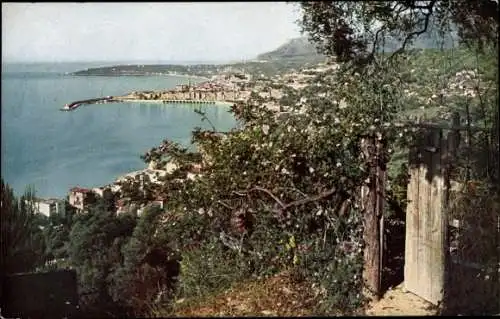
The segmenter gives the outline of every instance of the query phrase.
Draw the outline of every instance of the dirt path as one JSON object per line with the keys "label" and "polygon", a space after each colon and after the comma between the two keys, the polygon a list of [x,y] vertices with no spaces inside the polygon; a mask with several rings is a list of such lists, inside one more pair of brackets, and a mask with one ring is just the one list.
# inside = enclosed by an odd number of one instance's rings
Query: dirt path
{"label": "dirt path", "polygon": [[382,299],[376,302],[371,302],[366,312],[367,315],[374,316],[392,316],[399,315],[406,316],[410,315],[421,316],[436,315],[436,310],[432,305],[419,297],[409,292],[404,292],[402,284],[386,292]]}
{"label": "dirt path", "polygon": [[[305,283],[296,283],[286,274],[281,274],[267,279],[253,282],[243,283],[219,295],[211,297],[206,300],[196,300],[192,303],[182,300],[177,301],[175,316],[299,316],[308,316],[314,313],[315,298],[311,293],[310,286]],[[393,316],[397,315],[406,316],[425,316],[437,314],[435,307],[414,294],[404,291],[402,284],[385,293],[382,299],[376,302],[371,302],[366,309],[366,316]]]}

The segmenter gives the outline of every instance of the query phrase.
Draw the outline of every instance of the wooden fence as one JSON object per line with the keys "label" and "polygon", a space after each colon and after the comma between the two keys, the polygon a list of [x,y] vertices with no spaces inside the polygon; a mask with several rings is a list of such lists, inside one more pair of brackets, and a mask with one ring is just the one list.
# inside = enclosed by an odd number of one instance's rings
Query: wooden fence
{"label": "wooden fence", "polygon": [[[460,132],[467,130],[469,140],[472,132],[485,132],[484,129],[460,125],[460,117],[455,113],[450,124],[442,125],[426,123],[404,123],[400,126],[416,128],[419,132],[416,143],[410,148],[409,161],[409,172],[410,180],[408,186],[405,228],[404,267],[404,285],[406,290],[419,296],[435,305],[458,304],[466,305],[472,303],[477,304],[478,311],[485,308],[484,304],[493,303],[496,297],[500,307],[499,289],[500,283],[495,284],[491,278],[487,285],[472,278],[479,276],[476,268],[471,270],[470,264],[477,268],[477,263],[452,260],[450,252],[450,229],[463,224],[464,220],[451,215],[457,208],[450,209],[450,198],[454,194],[453,185],[461,185],[451,180],[460,144]],[[368,295],[377,300],[383,293],[382,281],[386,250],[383,213],[384,209],[385,185],[387,177],[382,140],[375,135],[364,137],[361,146],[362,152],[369,165],[369,182],[361,188],[361,204],[364,214],[364,270],[363,275]],[[500,230],[489,227],[480,231],[493,235]],[[473,302],[472,294],[474,294],[485,302]],[[492,222],[489,217],[487,224],[495,226],[497,221]],[[469,222],[469,234],[475,231]],[[462,150],[461,156],[468,156],[467,152]]]}

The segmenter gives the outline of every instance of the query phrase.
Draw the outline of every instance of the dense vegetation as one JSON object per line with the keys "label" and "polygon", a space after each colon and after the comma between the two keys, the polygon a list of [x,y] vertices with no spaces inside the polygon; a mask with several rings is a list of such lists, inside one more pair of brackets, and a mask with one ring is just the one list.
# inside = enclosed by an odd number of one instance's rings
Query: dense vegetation
{"label": "dense vegetation", "polygon": [[[281,102],[284,113],[279,116],[262,106],[262,99],[255,96],[247,103],[237,105],[231,110],[242,126],[229,132],[194,130],[192,141],[197,147],[197,153],[167,139],[142,157],[147,162],[153,160],[161,165],[172,160],[179,168],[163,178],[161,183],[132,184],[124,188],[125,195],[138,202],[151,200],[156,194],[169,196],[164,209],[151,206],[139,217],[126,213],[117,216],[110,198],[99,201],[85,214],[60,219],[49,224],[45,233],[46,252],[38,256],[64,259],[56,267],[68,265],[78,270],[82,309],[92,315],[170,315],[177,299],[206,297],[245,279],[257,279],[288,270],[299,280],[306,282],[315,296],[317,314],[358,314],[365,301],[363,293],[363,211],[359,199],[359,188],[370,182],[369,168],[372,164],[359,147],[363,139],[375,137],[386,146],[380,160],[389,166],[390,176],[387,192],[388,216],[404,213],[406,186],[406,152],[415,137],[411,129],[405,130],[393,124],[419,115],[437,121],[448,121],[452,112],[461,112],[469,125],[481,126],[487,130],[474,137],[478,147],[465,149],[460,158],[467,159],[466,173],[479,184],[474,198],[475,210],[487,210],[489,219],[498,216],[498,150],[497,46],[486,41],[471,43],[467,25],[456,20],[462,37],[470,45],[450,50],[430,50],[402,51],[395,55],[378,53],[367,59],[364,39],[339,35],[337,28],[347,30],[352,21],[339,19],[354,13],[369,25],[375,19],[382,20],[387,31],[399,30],[407,35],[420,26],[428,11],[446,1],[430,1],[428,5],[409,0],[378,3],[364,2],[304,3],[304,28],[325,47],[326,54],[338,58],[340,68],[320,72],[302,89],[287,88]],[[2,219],[4,215],[4,191],[7,203],[18,203],[2,184]],[[201,164],[201,171],[195,178],[187,178],[194,164]],[[11,208],[8,216],[27,216],[24,209]],[[473,157],[484,161],[472,162],[470,154],[487,150],[489,155]],[[424,13],[400,17],[404,8]],[[40,234],[34,229],[19,246]],[[32,269],[40,264],[35,257],[29,264]],[[496,251],[489,236],[488,252]],[[448,6],[453,14],[455,2],[451,1]],[[491,253],[485,263],[494,264]],[[439,18],[447,14],[436,9]],[[11,220],[10,225],[24,225]]]}

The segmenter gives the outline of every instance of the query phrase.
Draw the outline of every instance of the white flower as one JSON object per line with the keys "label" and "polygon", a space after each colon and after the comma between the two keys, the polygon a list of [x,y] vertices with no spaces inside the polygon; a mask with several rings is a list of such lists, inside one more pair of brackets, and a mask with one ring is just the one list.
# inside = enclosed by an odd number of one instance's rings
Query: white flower
{"label": "white flower", "polygon": [[337,162],[336,165],[336,167],[340,167],[343,165],[339,162]]}
{"label": "white flower", "polygon": [[206,212],[205,211],[204,208],[200,208],[198,211],[199,214],[202,215]]}
{"label": "white flower", "polygon": [[347,104],[344,99],[342,99],[339,104],[339,109],[343,109],[347,107]]}
{"label": "white flower", "polygon": [[262,128],[264,134],[267,135],[269,131],[269,127],[270,129],[269,125],[265,124],[264,124]]}
{"label": "white flower", "polygon": [[310,167],[309,168],[309,172],[312,173],[315,171],[314,168]]}

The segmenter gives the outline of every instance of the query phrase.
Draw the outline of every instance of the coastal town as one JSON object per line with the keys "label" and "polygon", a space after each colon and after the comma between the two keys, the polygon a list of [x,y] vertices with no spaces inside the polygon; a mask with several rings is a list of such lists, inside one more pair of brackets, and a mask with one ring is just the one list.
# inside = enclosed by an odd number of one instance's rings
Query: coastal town
{"label": "coastal town", "polygon": [[[257,98],[260,105],[274,112],[278,115],[293,112],[287,104],[285,90],[297,92],[307,86],[310,81],[318,75],[328,71],[337,69],[338,65],[330,61],[326,61],[311,67],[305,67],[299,70],[292,69],[287,73],[268,76],[261,74],[250,74],[241,69],[229,67],[221,70],[220,74],[196,83],[189,82],[167,90],[133,92],[120,96],[109,96],[87,100],[87,103],[137,102],[166,104],[175,103],[198,104],[231,105],[248,102],[252,98]],[[149,202],[138,205],[132,200],[123,195],[122,188],[123,184],[132,181],[138,182],[138,186],[142,189],[146,183],[161,184],[161,180],[166,176],[173,173],[177,168],[176,163],[169,163],[164,167],[159,167],[157,163],[151,162],[147,168],[126,174],[118,178],[110,184],[95,188],[73,187],[68,191],[68,203],[79,212],[85,212],[89,204],[93,203],[96,198],[107,196],[114,199],[117,213],[130,212],[140,215],[148,205],[158,205],[162,208],[166,199],[164,195],[155,194]],[[35,206],[39,212],[47,216],[57,212],[64,212],[64,200],[52,198],[48,199],[38,199]],[[464,84],[462,72],[458,72],[450,83],[450,87],[446,94],[457,94],[454,88]],[[194,166],[192,172],[188,172],[187,178],[192,179],[200,174],[201,166]],[[71,110],[83,105],[86,101],[76,101],[65,106],[66,110]],[[427,104],[435,95],[426,99],[417,97]],[[409,92],[407,96],[411,96],[415,93]],[[460,94],[469,94],[467,90]]]}
{"label": "coastal town", "polygon": [[221,104],[232,105],[239,102],[246,102],[252,94],[257,94],[265,101],[265,105],[271,109],[278,110],[277,103],[283,95],[283,88],[288,87],[296,90],[305,87],[308,80],[317,74],[335,66],[327,62],[322,62],[308,69],[304,68],[298,71],[292,68],[286,73],[269,76],[263,73],[249,73],[242,69],[231,67],[222,68],[219,74],[210,76],[212,78],[198,77],[204,81],[196,83],[189,82],[188,84],[179,85],[172,89],[166,90],[131,92],[121,96],[109,96],[73,102],[65,105],[61,110],[66,111],[71,111],[85,104],[94,104],[120,102],[135,102],[172,103],[192,103]]}
{"label": "coastal town", "polygon": [[[318,74],[336,68],[336,63],[322,62],[313,67],[297,70],[291,69],[288,73],[271,75],[245,73],[242,69],[229,67],[221,70],[221,73],[203,81],[196,83],[189,82],[168,90],[132,92],[121,96],[109,96],[70,103],[65,105],[63,110],[70,111],[86,103],[141,102],[146,102],[167,104],[172,103],[202,103],[207,104],[230,105],[247,102],[251,97],[258,97],[264,107],[277,113],[285,113],[289,111],[283,98],[285,89],[292,90],[299,90],[303,88]],[[140,215],[148,205],[156,205],[163,207],[166,199],[164,195],[156,194],[149,202],[138,205],[128,197],[122,195],[122,189],[124,182],[137,181],[141,191],[147,181],[156,184],[161,184],[161,179],[175,171],[177,167],[175,163],[169,163],[164,167],[160,167],[154,162],[150,162],[148,167],[142,170],[132,172],[118,178],[114,182],[100,187],[88,188],[77,186],[71,188],[68,192],[68,203],[79,213],[85,212],[90,204],[103,197],[113,198],[117,213],[131,212]],[[39,212],[47,216],[57,212],[64,213],[64,200],[52,198],[48,199],[37,199],[36,206]],[[201,165],[195,165],[190,173],[188,172],[187,178],[192,179],[199,175],[201,170]]]}

